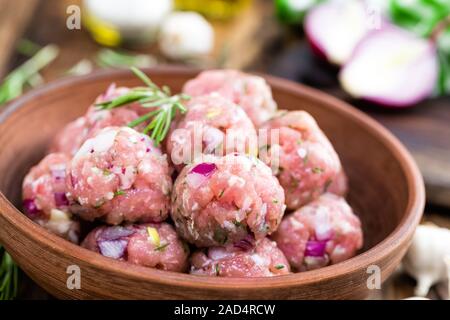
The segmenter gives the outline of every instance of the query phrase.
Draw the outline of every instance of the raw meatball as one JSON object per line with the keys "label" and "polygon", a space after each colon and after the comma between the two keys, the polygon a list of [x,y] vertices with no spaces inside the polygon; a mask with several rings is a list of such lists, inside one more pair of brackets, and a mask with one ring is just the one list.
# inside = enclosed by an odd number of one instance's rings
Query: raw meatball
{"label": "raw meatball", "polygon": [[222,157],[210,157],[207,161],[186,166],[177,178],[172,195],[172,205],[171,216],[180,235],[189,242],[200,247],[220,246],[238,241],[251,234],[260,239],[276,230],[281,220],[285,210],[284,199],[284,193],[276,178],[272,174],[270,168],[255,157],[233,154]]}
{"label": "raw meatball", "polygon": [[187,270],[188,264],[189,248],[178,236],[172,226],[166,223],[159,224],[150,224],[122,226],[102,226],[97,228],[90,232],[83,242],[82,246],[110,258],[124,260],[134,264],[168,271],[183,272]]}
{"label": "raw meatball", "polygon": [[212,70],[203,72],[195,78],[189,81],[185,84],[183,91],[187,94],[193,96],[199,96],[214,92],[217,92],[224,97],[242,107],[257,128],[272,116],[277,108],[276,104],[272,97],[271,89],[263,78],[233,70]]}
{"label": "raw meatball", "polygon": [[[312,116],[303,111],[296,111],[282,113],[267,123],[263,128],[268,130],[268,151],[260,150],[260,156],[263,161],[271,166],[278,178],[286,194],[286,204],[288,208],[294,210],[317,198],[328,189],[342,169],[339,158],[328,139],[320,129]],[[274,128],[279,130],[279,142],[272,139]]]}
{"label": "raw meatball", "polygon": [[[136,104],[132,104],[128,106],[109,110],[100,110],[94,105],[90,107],[85,115],[78,118],[64,127],[56,136],[52,142],[49,149],[50,152],[61,152],[73,156],[87,139],[94,136],[103,128],[111,126],[124,126],[139,117],[142,112],[143,108]],[[96,99],[95,103],[107,101],[119,97],[130,90],[124,87],[116,88],[114,84],[109,87],[107,91]]]}
{"label": "raw meatball", "polygon": [[344,170],[341,170],[338,174],[336,178],[332,181],[327,190],[327,192],[328,192],[344,197],[347,195],[349,187],[348,184],[348,179],[346,174]]}
{"label": "raw meatball", "polygon": [[261,239],[255,243],[250,238],[242,240],[235,244],[231,244],[224,247],[213,247],[195,252],[191,258],[191,274],[212,276],[229,277],[267,277],[281,275],[290,273],[290,268],[287,260],[283,253],[277,248],[276,243],[266,238]]}
{"label": "raw meatball", "polygon": [[363,244],[363,238],[360,220],[353,212],[351,208],[344,199],[333,194],[328,193],[323,195],[318,199],[303,207],[285,218],[281,223],[279,228],[272,237],[286,256],[292,267],[300,271],[315,269],[331,264],[337,263],[353,257]]}
{"label": "raw meatball", "polygon": [[167,150],[173,162],[180,171],[182,168],[182,164],[187,164],[191,163],[197,158],[195,153],[222,155],[235,152],[252,154],[256,156],[257,152],[257,136],[256,131],[251,121],[241,108],[216,93],[213,93],[209,95],[196,97],[189,101],[187,105],[188,110],[186,114],[177,125],[177,129],[172,132],[167,142]]}
{"label": "raw meatball", "polygon": [[160,150],[154,147],[154,142],[147,136],[127,127],[107,127],[83,144],[72,160],[68,170],[67,186],[70,198],[78,204],[71,209],[85,220],[93,220],[101,217],[109,224],[119,224],[124,221],[131,222],[159,222],[167,219],[170,202],[171,180],[166,156],[162,154]]}
{"label": "raw meatball", "polygon": [[78,244],[79,223],[73,220],[69,211],[69,202],[66,196],[66,186],[65,182],[66,176],[66,167],[70,159],[65,154],[59,153],[54,153],[46,156],[39,164],[32,168],[23,181],[23,204],[24,210],[27,216],[51,232]]}

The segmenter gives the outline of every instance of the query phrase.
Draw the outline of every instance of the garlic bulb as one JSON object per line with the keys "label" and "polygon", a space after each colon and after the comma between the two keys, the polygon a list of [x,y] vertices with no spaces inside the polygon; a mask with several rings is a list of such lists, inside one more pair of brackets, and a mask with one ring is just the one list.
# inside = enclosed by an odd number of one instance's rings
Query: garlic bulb
{"label": "garlic bulb", "polygon": [[213,49],[214,41],[214,31],[211,25],[204,17],[197,13],[193,12],[175,12],[168,16],[161,26],[159,41],[160,48],[163,54],[172,59],[184,59],[193,58],[206,55]]}
{"label": "garlic bulb", "polygon": [[450,229],[442,228],[432,225],[419,225],[413,238],[412,244],[407,253],[403,261],[403,265],[406,272],[412,276],[417,280],[417,285],[415,289],[415,295],[423,297],[427,295],[432,285],[447,279],[447,269],[444,260],[447,255],[450,255]]}

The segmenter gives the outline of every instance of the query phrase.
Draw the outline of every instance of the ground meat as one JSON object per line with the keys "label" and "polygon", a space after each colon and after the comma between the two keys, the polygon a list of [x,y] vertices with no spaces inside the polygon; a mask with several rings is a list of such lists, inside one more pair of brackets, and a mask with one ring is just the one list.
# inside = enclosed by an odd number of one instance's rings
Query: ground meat
{"label": "ground meat", "polygon": [[160,223],[156,224],[149,224],[121,226],[102,226],[97,228],[90,232],[81,245],[88,249],[99,253],[107,257],[127,261],[134,264],[168,271],[185,272],[188,266],[189,247],[180,239],[171,225],[167,223]]}
{"label": "ground meat", "polygon": [[[111,85],[106,92],[98,97],[95,102],[88,110],[84,116],[78,118],[64,127],[55,137],[50,145],[49,152],[61,152],[73,156],[87,139],[92,137],[98,133],[103,128],[111,126],[124,126],[138,117],[145,109],[136,104],[131,104],[125,107],[117,108],[109,110],[99,110],[94,104],[117,98],[130,90],[124,87],[115,88],[115,85]],[[141,125],[138,130],[143,128]]]}
{"label": "ground meat", "polygon": [[23,204],[24,210],[27,216],[48,230],[75,243],[78,243],[79,223],[73,219],[69,210],[69,202],[66,196],[66,167],[69,161],[69,157],[62,153],[54,153],[46,156],[39,164],[32,168],[26,176],[23,182]]}
{"label": "ground meat", "polygon": [[256,157],[258,148],[256,131],[251,121],[241,108],[216,93],[213,93],[208,95],[196,97],[189,101],[187,105],[188,110],[185,116],[178,122],[177,129],[171,132],[169,139],[167,139],[167,151],[174,163],[180,171],[184,164],[192,163],[196,157],[195,153],[210,154],[214,154],[220,156],[234,152],[254,154]]}
{"label": "ground meat", "polygon": [[[268,129],[268,149],[265,151],[260,148],[260,158],[272,167],[286,193],[286,204],[288,208],[294,210],[317,198],[329,188],[342,169],[339,158],[328,139],[320,129],[314,119],[307,113],[303,111],[295,111],[293,112],[284,112],[264,125],[264,129]],[[274,128],[279,130],[279,141],[272,140]]]}
{"label": "ground meat", "polygon": [[281,275],[290,273],[290,268],[286,258],[282,252],[277,248],[276,243],[264,237],[255,243],[250,240],[235,245],[231,244],[224,247],[214,247],[200,250],[194,253],[191,258],[191,274],[211,276],[230,277],[267,277]]}
{"label": "ground meat", "polygon": [[351,208],[343,198],[330,193],[326,193],[314,201],[291,214],[283,219],[278,230],[272,237],[286,256],[292,267],[300,271],[315,269],[325,266],[329,264],[334,264],[350,258],[356,254],[357,250],[361,248],[363,243],[363,238],[360,220],[353,212]]}
{"label": "ground meat", "polygon": [[255,157],[233,154],[222,157],[211,156],[202,162],[186,166],[177,178],[172,195],[172,207],[171,214],[180,235],[189,242],[200,247],[218,246],[238,241],[251,234],[260,239],[275,231],[280,222],[285,210],[284,199],[284,193],[276,178],[272,174],[270,168]]}
{"label": "ground meat", "polygon": [[183,91],[187,94],[193,96],[198,96],[216,92],[233,102],[242,107],[257,128],[272,116],[276,110],[277,106],[272,97],[271,89],[263,78],[233,70],[212,70],[203,72],[195,78],[189,81],[185,84]]}
{"label": "ground meat", "polygon": [[348,179],[346,174],[344,170],[341,170],[338,174],[337,176],[332,182],[328,188],[327,191],[328,192],[344,197],[347,195],[349,187],[348,184]]}
{"label": "ground meat", "polygon": [[119,224],[124,221],[131,222],[159,222],[167,219],[170,202],[170,193],[172,184],[166,157],[158,148],[154,147],[154,142],[147,136],[127,127],[107,127],[83,144],[72,160],[68,169],[67,180],[68,195],[76,204],[70,209],[85,220],[93,220],[97,218],[101,218],[110,224]]}

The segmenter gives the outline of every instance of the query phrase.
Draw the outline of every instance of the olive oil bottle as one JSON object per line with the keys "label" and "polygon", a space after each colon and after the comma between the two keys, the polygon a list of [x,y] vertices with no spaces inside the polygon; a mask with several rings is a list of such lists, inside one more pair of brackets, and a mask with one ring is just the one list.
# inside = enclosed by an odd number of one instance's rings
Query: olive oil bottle
{"label": "olive oil bottle", "polygon": [[175,0],[175,5],[178,10],[183,10],[196,11],[211,19],[224,20],[228,19],[233,17],[248,6],[252,0]]}

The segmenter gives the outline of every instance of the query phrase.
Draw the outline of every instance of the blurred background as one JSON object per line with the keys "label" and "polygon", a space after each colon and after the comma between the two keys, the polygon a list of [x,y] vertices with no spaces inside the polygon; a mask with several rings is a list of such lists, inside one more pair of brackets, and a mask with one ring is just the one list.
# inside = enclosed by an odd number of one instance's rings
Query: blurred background
{"label": "blurred background", "polygon": [[[0,106],[31,88],[63,77],[82,75],[104,68],[151,67],[170,64],[185,65],[198,68],[232,68],[271,74],[315,87],[348,102],[367,113],[385,126],[405,144],[415,158],[423,174],[427,190],[427,206],[424,221],[450,228],[450,1],[446,0],[214,0],[0,0]],[[413,295],[415,280],[399,272],[385,284],[382,291],[373,293],[373,299],[399,299]],[[50,298],[28,279],[22,283],[19,298]],[[448,299],[448,288],[446,282],[433,287],[428,296],[434,299]]]}

